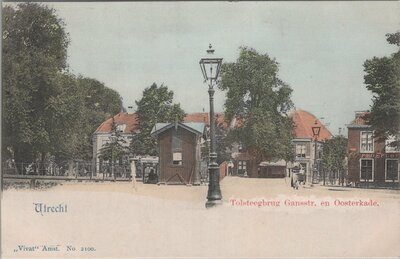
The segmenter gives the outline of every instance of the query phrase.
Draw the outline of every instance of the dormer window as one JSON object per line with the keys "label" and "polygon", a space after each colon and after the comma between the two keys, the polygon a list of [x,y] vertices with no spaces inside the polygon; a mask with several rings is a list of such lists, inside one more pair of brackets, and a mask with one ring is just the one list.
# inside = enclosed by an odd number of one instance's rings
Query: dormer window
{"label": "dormer window", "polygon": [[127,124],[118,124],[116,128],[117,131],[122,133],[123,132],[125,131],[126,125]]}

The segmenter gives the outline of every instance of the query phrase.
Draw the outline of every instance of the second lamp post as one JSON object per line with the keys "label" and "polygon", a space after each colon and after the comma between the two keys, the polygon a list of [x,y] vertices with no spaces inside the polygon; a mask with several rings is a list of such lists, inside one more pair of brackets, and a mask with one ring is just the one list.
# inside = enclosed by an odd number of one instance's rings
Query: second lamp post
{"label": "second lamp post", "polygon": [[[312,179],[311,184],[314,184],[315,178],[318,172],[317,154],[317,147],[318,139],[320,132],[321,127],[317,125],[317,121],[316,119],[314,125],[312,128],[314,140],[314,161]],[[325,183],[325,177],[324,179],[324,185]]]}
{"label": "second lamp post", "polygon": [[[207,208],[222,204],[222,197],[219,182],[219,167],[217,163],[216,143],[215,134],[215,127],[214,104],[214,87],[217,83],[222,62],[222,58],[217,58],[209,57],[207,58],[203,58],[199,61],[203,76],[209,87],[208,89],[210,106],[210,113],[209,117],[210,125],[210,137],[211,141],[210,146],[209,163],[208,167],[209,179],[208,193],[207,197],[206,208]],[[207,52],[209,56],[212,56],[214,52],[210,43],[208,51]]]}

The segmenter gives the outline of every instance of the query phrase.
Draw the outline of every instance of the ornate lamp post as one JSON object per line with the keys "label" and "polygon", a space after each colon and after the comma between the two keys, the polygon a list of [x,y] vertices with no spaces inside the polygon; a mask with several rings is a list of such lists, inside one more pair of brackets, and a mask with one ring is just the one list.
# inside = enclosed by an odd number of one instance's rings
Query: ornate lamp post
{"label": "ornate lamp post", "polygon": [[[314,167],[312,178],[312,183],[314,183],[314,176],[318,170],[317,167],[317,143],[320,132],[321,127],[319,126],[317,126],[317,121],[315,121],[314,126],[312,128],[314,140],[314,163],[313,167]],[[324,182],[324,186],[325,184],[325,175],[323,180]]]}
{"label": "ornate lamp post", "polygon": [[[209,182],[207,200],[206,204],[206,208],[207,208],[222,204],[222,197],[220,189],[219,180],[219,168],[217,162],[216,144],[215,135],[214,100],[214,86],[219,82],[217,82],[219,75],[222,62],[222,58],[216,58],[210,57],[208,58],[202,58],[199,62],[205,82],[207,82],[209,87],[208,89],[210,106],[210,137],[211,141],[210,145],[209,164],[208,168],[209,176]],[[207,52],[209,56],[212,56],[214,52],[210,43],[208,51]]]}

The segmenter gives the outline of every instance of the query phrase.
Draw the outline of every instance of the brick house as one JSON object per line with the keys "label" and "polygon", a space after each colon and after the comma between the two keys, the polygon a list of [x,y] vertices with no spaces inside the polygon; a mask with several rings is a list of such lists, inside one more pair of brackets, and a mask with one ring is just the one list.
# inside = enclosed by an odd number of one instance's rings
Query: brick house
{"label": "brick house", "polygon": [[364,117],[369,112],[363,111],[361,112],[356,112],[354,120],[347,126],[348,130],[348,145],[347,149],[348,153],[348,181],[357,186],[365,185],[382,186],[387,186],[398,185],[399,181],[399,169],[400,149],[388,145],[395,139],[391,138],[385,140],[381,140],[374,137],[374,132]]}

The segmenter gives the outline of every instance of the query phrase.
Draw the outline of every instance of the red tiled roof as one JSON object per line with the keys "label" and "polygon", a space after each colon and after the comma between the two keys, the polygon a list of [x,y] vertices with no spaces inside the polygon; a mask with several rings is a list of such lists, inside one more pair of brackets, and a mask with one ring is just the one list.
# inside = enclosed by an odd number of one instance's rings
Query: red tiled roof
{"label": "red tiled roof", "polygon": [[112,118],[110,118],[105,121],[96,129],[95,133],[107,133],[111,132],[112,128],[113,120],[114,117],[114,123],[117,124],[125,124],[126,126],[123,133],[133,133],[138,131],[139,129],[139,122],[138,115],[135,113],[128,113],[120,112]]}
{"label": "red tiled roof", "polygon": [[326,139],[331,139],[333,136],[330,132],[315,116],[308,112],[303,110],[296,110],[289,115],[292,119],[295,125],[294,132],[296,138],[314,138],[313,134],[312,127],[317,126],[321,127],[320,132],[318,137],[318,141],[322,141]]}
{"label": "red tiled roof", "polygon": [[209,114],[207,113],[190,113],[192,114],[188,114],[184,117],[183,122],[199,122],[206,123],[208,126],[209,122]]}
{"label": "red tiled roof", "polygon": [[[209,113],[190,113],[192,114],[188,114],[184,117],[183,122],[200,122],[205,123],[208,127],[209,123]],[[229,125],[225,122],[223,113],[215,113],[216,121],[217,126],[225,128],[227,128]]]}

